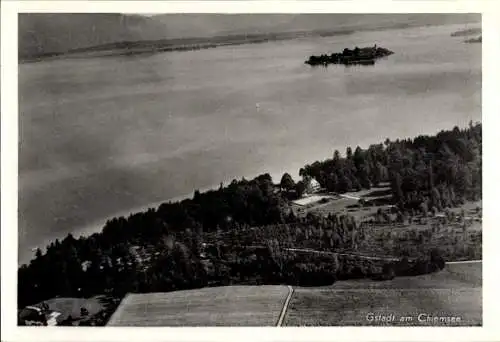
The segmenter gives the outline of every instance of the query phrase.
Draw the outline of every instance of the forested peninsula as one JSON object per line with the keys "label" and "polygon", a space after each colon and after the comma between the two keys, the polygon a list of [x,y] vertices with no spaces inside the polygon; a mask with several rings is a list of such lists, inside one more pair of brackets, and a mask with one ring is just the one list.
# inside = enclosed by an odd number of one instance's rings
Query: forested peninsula
{"label": "forested peninsula", "polygon": [[[37,249],[35,258],[27,265],[22,265],[18,272],[18,305],[25,306],[55,297],[89,297],[103,294],[118,298],[130,292],[161,292],[233,284],[276,284],[327,285],[341,279],[370,277],[375,280],[389,279],[395,276],[427,273],[439,270],[445,261],[481,258],[481,230],[474,229],[481,212],[481,207],[467,205],[481,200],[482,186],[482,124],[471,122],[467,128],[455,128],[434,134],[374,144],[365,149],[347,147],[344,155],[334,150],[330,158],[304,166],[300,171],[300,180],[296,182],[288,173],[275,182],[268,173],[250,180],[240,179],[206,192],[195,191],[193,197],[179,202],[171,202],[128,216],[109,219],[100,233],[77,239],[70,234],[61,241],[55,240],[45,250]],[[315,208],[300,204],[297,199],[324,196]],[[339,210],[343,200],[350,202]]]}

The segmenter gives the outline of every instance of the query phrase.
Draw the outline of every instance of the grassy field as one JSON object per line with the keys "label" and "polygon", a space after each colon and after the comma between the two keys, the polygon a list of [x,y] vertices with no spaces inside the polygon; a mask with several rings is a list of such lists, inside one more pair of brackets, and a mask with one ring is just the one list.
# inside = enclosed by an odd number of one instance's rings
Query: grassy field
{"label": "grassy field", "polygon": [[299,214],[315,213],[324,215],[341,213],[343,214],[347,213],[358,218],[366,217],[375,213],[380,208],[387,207],[383,205],[377,205],[361,208],[357,208],[358,198],[366,200],[380,200],[390,198],[390,187],[386,184],[382,184],[381,186],[368,190],[366,189],[354,192],[350,192],[336,196],[331,196],[327,203],[323,203],[319,202],[306,206],[296,208],[296,212]]}
{"label": "grassy field", "polygon": [[131,294],[127,295],[109,321],[107,326],[276,326],[280,313],[289,291],[287,286],[231,286],[229,287],[207,288],[196,290],[163,293]]}
{"label": "grassy field", "polygon": [[[474,326],[482,325],[482,262],[472,263],[448,264],[441,272],[412,277],[398,277],[389,281],[373,281],[367,279],[340,281],[331,286],[321,287],[296,287],[283,322],[283,326],[370,326],[377,325],[400,326]],[[288,288],[284,286],[229,286],[223,287],[165,293],[133,294],[127,295],[109,321],[108,326],[275,326],[288,294]],[[454,318],[455,322],[427,321],[428,317]],[[389,316],[391,321],[375,321],[375,315]]]}
{"label": "grassy field", "polygon": [[[404,326],[449,325],[458,326],[462,325],[469,326],[482,325],[482,309],[481,262],[471,264],[456,264],[448,265],[441,272],[414,277],[400,277],[389,281],[377,282],[368,280],[350,281],[340,281],[330,287],[312,288],[296,288],[286,315],[284,325],[291,326],[302,326],[306,325],[319,326],[352,325],[372,326],[377,325]],[[429,316],[434,317],[460,317],[460,322],[449,323],[441,322],[429,322],[425,319]],[[376,321],[371,319],[370,313],[390,316],[391,321]]]}

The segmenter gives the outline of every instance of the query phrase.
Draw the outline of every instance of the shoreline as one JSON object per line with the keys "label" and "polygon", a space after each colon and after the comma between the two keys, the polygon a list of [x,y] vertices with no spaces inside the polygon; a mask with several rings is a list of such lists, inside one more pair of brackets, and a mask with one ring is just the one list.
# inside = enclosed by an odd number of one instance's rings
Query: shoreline
{"label": "shoreline", "polygon": [[[18,268],[25,264],[29,264],[34,257],[36,248],[40,248],[44,254],[46,251],[46,247],[57,239],[62,240],[70,233],[76,238],[83,237],[87,237],[95,233],[101,233],[107,221],[119,217],[127,217],[137,213],[146,211],[151,208],[157,209],[161,204],[171,202],[179,202],[185,199],[194,197],[194,191],[198,190],[204,192],[211,190],[217,190],[221,183],[226,186],[235,179],[240,179],[244,178],[248,180],[252,179],[262,174],[268,173],[272,177],[274,184],[278,183],[282,175],[286,172],[290,174],[293,179],[300,179],[299,170],[306,165],[313,163],[314,161],[327,159],[328,155],[320,154],[325,156],[323,158],[311,156],[311,160],[306,160],[290,164],[289,167],[283,168],[276,167],[270,171],[262,170],[257,170],[251,174],[242,175],[238,177],[230,177],[218,183],[203,187],[190,189],[192,191],[178,195],[132,208],[119,211],[100,218],[94,219],[93,222],[76,227],[64,233],[56,233],[38,243],[27,244],[21,248],[18,243],[17,253]],[[434,134],[440,131],[436,129],[431,132],[421,132],[422,135]],[[358,145],[362,148],[367,148],[369,144],[365,143]],[[482,122],[482,120],[477,120],[474,122]]]}
{"label": "shoreline", "polygon": [[[473,27],[452,32],[451,37],[458,32],[473,30],[481,30],[481,23],[474,21],[465,21],[461,23],[423,23],[419,24],[411,23],[391,23],[385,26],[365,27],[353,25],[345,25],[334,29],[275,32],[250,35],[246,36],[240,34],[224,36],[200,37],[192,37],[184,38],[185,42],[178,42],[179,39],[167,39],[135,41],[119,41],[105,44],[72,49],[67,51],[55,52],[49,52],[44,55],[19,56],[19,64],[28,64],[46,61],[111,57],[143,55],[173,52],[195,51],[222,47],[276,42],[307,38],[323,38],[350,35],[368,31],[380,31],[434,27],[463,25]],[[479,28],[474,27],[479,24]]]}
{"label": "shoreline", "polygon": [[[75,239],[82,237],[88,237],[96,233],[102,233],[107,221],[116,218],[123,217],[127,218],[129,216],[146,211],[152,208],[157,209],[162,204],[170,202],[179,202],[185,199],[192,198],[195,190],[192,193],[176,196],[163,200],[128,209],[123,210],[106,216],[101,218],[96,219],[91,223],[77,227],[65,233],[57,234],[57,233],[50,237],[45,239],[40,243],[27,246],[22,250],[26,250],[25,257],[22,257],[21,249],[18,250],[18,268],[24,264],[29,264],[34,257],[36,248],[40,248],[44,255],[47,247],[57,239],[61,242],[68,234],[72,234]],[[208,187],[198,190],[201,192],[218,189],[219,184],[215,187]]]}
{"label": "shoreline", "polygon": [[[243,178],[249,180],[254,178],[261,174],[270,173],[274,183],[279,182],[279,179],[284,172],[287,172],[293,176],[298,177],[298,171],[292,172],[285,170],[280,171],[268,172],[258,172],[251,176],[244,175],[238,178],[233,177],[229,180],[225,180],[218,183],[203,187],[192,189],[191,193],[186,193],[146,204],[128,209],[125,209],[100,218],[96,219],[91,223],[77,227],[65,233],[56,233],[39,243],[29,244],[21,249],[18,243],[18,268],[25,264],[28,265],[34,257],[36,249],[39,247],[44,255],[47,247],[57,239],[61,242],[68,234],[72,234],[75,239],[82,237],[88,237],[96,233],[102,233],[104,227],[107,221],[115,218],[124,217],[126,218],[132,215],[152,209],[157,209],[161,204],[172,202],[180,202],[186,199],[192,199],[196,190],[202,193],[218,189],[221,183],[226,186],[235,179],[239,180]],[[22,253],[23,250],[27,252]]]}

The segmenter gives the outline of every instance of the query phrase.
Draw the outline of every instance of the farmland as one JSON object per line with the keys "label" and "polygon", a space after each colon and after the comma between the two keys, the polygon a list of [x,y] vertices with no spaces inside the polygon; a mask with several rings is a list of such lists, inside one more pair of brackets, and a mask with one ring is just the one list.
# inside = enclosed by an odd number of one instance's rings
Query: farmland
{"label": "farmland", "polygon": [[164,293],[130,294],[125,297],[117,310],[108,323],[109,326],[275,326],[277,322],[284,303],[289,293],[288,286],[232,286],[230,287],[207,288],[198,290],[180,291]]}
{"label": "farmland", "polygon": [[[399,277],[390,281],[376,282],[366,280],[340,281],[329,287],[311,288],[296,288],[285,318],[285,326],[303,326],[362,325],[366,326],[381,325],[400,325],[404,326],[423,325],[464,325],[469,326],[482,324],[482,309],[481,262],[470,264],[448,264],[442,272],[413,277]],[[449,323],[437,322],[429,322],[424,318],[428,316],[434,317],[441,316],[460,318],[460,322]],[[393,315],[394,321],[375,321],[367,316],[371,313],[385,315]],[[412,317],[402,322],[400,317]],[[418,314],[428,315],[420,317],[424,321],[419,321]]]}
{"label": "farmland", "polygon": [[[375,281],[367,279],[340,281],[331,286],[317,287],[295,287],[282,322],[284,326],[387,325],[442,325],[469,326],[482,325],[482,312],[481,261],[472,263],[448,264],[441,272],[412,277],[398,277],[389,281]],[[229,286],[163,293],[130,294],[126,296],[110,320],[107,326],[276,326],[290,289],[286,286],[265,286]],[[395,320],[391,322],[376,322],[367,317],[370,313],[384,315],[392,314]],[[453,317],[454,322],[427,321],[428,317]],[[407,318],[404,322],[400,321],[400,317],[412,317],[411,321]]]}

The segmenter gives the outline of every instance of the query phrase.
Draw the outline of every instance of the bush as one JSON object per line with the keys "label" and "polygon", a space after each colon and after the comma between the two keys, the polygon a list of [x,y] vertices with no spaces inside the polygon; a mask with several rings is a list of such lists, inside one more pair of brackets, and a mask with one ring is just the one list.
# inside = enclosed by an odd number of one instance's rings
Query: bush
{"label": "bush", "polygon": [[445,265],[445,261],[441,254],[437,249],[433,249],[431,252],[430,259],[431,263],[439,270],[443,269]]}
{"label": "bush", "polygon": [[382,269],[382,273],[376,274],[371,278],[374,280],[383,281],[387,280],[391,280],[395,278],[396,274],[394,265],[392,263],[388,263],[383,265]]}

